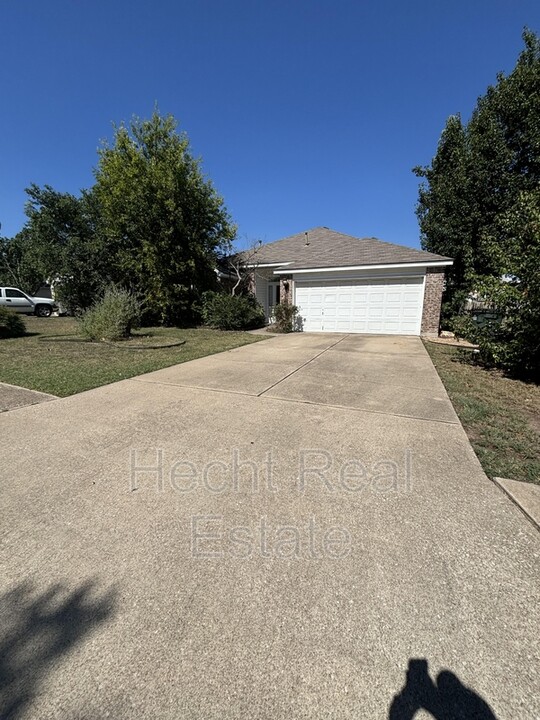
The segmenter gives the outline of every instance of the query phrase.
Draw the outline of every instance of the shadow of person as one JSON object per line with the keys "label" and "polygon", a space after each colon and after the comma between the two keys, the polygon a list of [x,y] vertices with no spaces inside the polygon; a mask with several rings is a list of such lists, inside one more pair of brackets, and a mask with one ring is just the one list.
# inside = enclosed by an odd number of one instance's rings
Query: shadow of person
{"label": "shadow of person", "polygon": [[455,674],[447,670],[441,671],[434,682],[431,678],[428,671],[428,663],[426,659],[410,659],[406,677],[406,684],[399,694],[395,695],[389,710],[388,720],[412,720],[416,712],[422,709],[428,712],[437,720],[497,720],[488,703],[472,690],[463,685]]}
{"label": "shadow of person", "polygon": [[117,594],[115,588],[102,592],[96,582],[89,581],[75,588],[61,585],[52,586],[39,592],[29,583],[24,582],[0,597],[0,719],[5,720],[18,718],[32,702],[60,658],[68,653],[96,628],[114,614]]}

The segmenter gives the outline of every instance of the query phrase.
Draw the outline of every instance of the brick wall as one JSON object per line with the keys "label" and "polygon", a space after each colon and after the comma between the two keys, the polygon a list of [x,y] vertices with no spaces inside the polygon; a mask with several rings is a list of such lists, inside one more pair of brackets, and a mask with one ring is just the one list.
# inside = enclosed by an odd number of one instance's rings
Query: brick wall
{"label": "brick wall", "polygon": [[293,283],[292,276],[288,275],[280,276],[280,303],[288,303],[292,304],[293,298]]}
{"label": "brick wall", "polygon": [[441,306],[442,293],[444,288],[444,269],[438,268],[427,268],[426,275],[424,300],[421,327],[421,335],[437,336],[439,331],[439,325]]}

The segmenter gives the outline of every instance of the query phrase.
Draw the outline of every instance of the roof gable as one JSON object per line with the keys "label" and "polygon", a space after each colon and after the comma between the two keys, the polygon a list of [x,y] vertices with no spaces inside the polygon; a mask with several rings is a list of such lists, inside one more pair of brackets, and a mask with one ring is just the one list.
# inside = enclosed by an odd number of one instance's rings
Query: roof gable
{"label": "roof gable", "polygon": [[258,265],[265,264],[285,265],[288,270],[374,265],[418,263],[434,263],[452,260],[440,255],[387,242],[374,238],[358,238],[335,231],[325,227],[317,227],[306,232],[299,233],[274,242],[263,245],[256,253],[255,261]]}

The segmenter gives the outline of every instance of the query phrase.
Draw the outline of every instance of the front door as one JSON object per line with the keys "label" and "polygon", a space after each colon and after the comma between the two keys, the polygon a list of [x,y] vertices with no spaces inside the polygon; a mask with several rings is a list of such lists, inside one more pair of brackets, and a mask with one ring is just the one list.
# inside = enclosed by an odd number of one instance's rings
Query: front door
{"label": "front door", "polygon": [[268,317],[270,320],[273,316],[273,312],[275,305],[279,304],[280,300],[280,285],[279,281],[269,281],[268,286]]}

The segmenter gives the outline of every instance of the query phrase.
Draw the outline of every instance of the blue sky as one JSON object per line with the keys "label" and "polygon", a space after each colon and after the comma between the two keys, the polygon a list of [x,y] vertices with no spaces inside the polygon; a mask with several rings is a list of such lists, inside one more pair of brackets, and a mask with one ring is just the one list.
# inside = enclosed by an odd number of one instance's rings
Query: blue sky
{"label": "blue sky", "polygon": [[322,224],[358,236],[372,236],[411,246],[420,244],[415,209],[418,183],[410,168],[430,162],[447,116],[460,111],[465,119],[498,71],[510,72],[522,47],[521,32],[525,25],[540,33],[540,2],[534,0],[219,0],[4,0],[0,7],[2,38],[0,140],[0,233],[12,237],[24,224],[24,188],[33,182],[76,194],[92,184],[99,140],[112,136],[112,123],[150,115],[156,101],[162,113],[173,113],[190,138],[194,154],[203,158],[203,170],[213,180],[238,227],[242,246],[258,239],[269,241]]}

